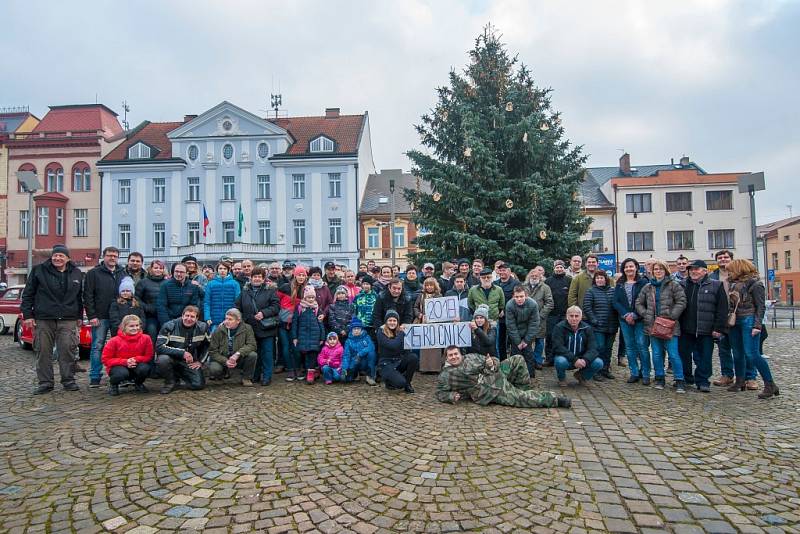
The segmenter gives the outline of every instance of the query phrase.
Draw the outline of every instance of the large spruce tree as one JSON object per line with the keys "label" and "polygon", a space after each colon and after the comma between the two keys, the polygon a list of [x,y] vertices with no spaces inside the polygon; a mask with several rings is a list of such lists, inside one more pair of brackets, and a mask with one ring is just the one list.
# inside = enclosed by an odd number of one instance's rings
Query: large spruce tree
{"label": "large spruce tree", "polygon": [[536,264],[587,252],[592,243],[580,240],[592,220],[583,215],[578,195],[585,160],[580,147],[573,146],[565,136],[559,115],[550,105],[550,90],[537,87],[528,68],[509,55],[495,30],[487,25],[469,54],[471,61],[463,75],[451,70],[449,86],[437,88],[438,102],[416,127],[426,151],[413,150],[408,153],[414,174],[428,184],[429,188],[406,189],[404,193],[414,208],[413,222],[426,231],[416,239],[421,251],[411,256],[414,262],[449,260],[455,258],[481,258],[488,262],[504,258],[517,273]]}

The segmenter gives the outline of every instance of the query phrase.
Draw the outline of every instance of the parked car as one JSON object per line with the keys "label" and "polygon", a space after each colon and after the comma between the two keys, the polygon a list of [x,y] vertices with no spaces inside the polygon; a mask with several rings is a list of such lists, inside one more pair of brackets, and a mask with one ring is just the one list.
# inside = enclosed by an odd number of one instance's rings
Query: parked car
{"label": "parked car", "polygon": [[[24,325],[23,317],[21,313],[17,314],[14,332],[14,341],[18,343],[24,350],[32,350],[32,346],[35,333],[34,328],[29,328]],[[81,357],[85,358],[88,357],[92,342],[91,327],[89,324],[88,319],[84,313],[82,324],[79,330],[79,349]]]}
{"label": "parked car", "polygon": [[20,311],[22,293],[25,285],[12,285],[5,290],[0,296],[0,334],[7,334],[15,323]]}

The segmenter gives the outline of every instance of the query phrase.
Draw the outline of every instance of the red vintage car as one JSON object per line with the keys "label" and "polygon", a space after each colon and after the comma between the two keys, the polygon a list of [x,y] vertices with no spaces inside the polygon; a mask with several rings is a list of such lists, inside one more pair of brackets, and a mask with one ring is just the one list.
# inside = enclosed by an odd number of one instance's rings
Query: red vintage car
{"label": "red vintage car", "polygon": [[[35,333],[34,328],[29,328],[24,325],[22,313],[18,313],[14,331],[14,341],[18,343],[23,349],[32,350],[32,346]],[[82,324],[79,330],[79,349],[81,357],[86,358],[88,357],[92,342],[91,327],[88,322],[87,318],[84,313]]]}
{"label": "red vintage car", "polygon": [[21,299],[22,292],[25,286],[23,285],[12,285],[0,294],[0,334],[7,334],[15,324],[18,315],[20,311]]}

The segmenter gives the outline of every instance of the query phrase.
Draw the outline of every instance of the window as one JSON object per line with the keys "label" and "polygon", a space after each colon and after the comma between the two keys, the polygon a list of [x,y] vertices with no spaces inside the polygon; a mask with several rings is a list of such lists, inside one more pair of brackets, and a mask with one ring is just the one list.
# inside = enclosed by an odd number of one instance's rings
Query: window
{"label": "window", "polygon": [[164,250],[165,246],[165,223],[153,223],[153,250]]}
{"label": "window", "polygon": [[56,236],[64,236],[64,208],[55,208],[56,218]]}
{"label": "window", "polygon": [[29,214],[28,210],[20,210],[20,227],[19,238],[27,238],[29,234],[30,225]]}
{"label": "window", "polygon": [[188,201],[193,202],[200,202],[200,177],[187,177],[188,192],[187,197]]}
{"label": "window", "polygon": [[721,191],[707,191],[706,196],[707,210],[733,210],[733,194],[732,190],[723,190]]}
{"label": "window", "polygon": [[298,199],[305,199],[305,174],[292,174],[293,184],[293,198]]}
{"label": "window", "polygon": [[223,200],[235,200],[235,180],[234,176],[222,176],[223,192]]}
{"label": "window", "polygon": [[380,244],[379,243],[379,228],[375,227],[371,227],[367,229],[367,248],[379,248]]}
{"label": "window", "polygon": [[37,207],[37,235],[48,235],[49,231],[49,207]]}
{"label": "window", "polygon": [[785,251],[785,269],[790,271],[791,267],[791,251]]}
{"label": "window", "polygon": [[692,211],[692,192],[666,192],[666,212],[685,211]]}
{"label": "window", "polygon": [[293,220],[294,238],[294,246],[305,246],[306,242],[306,229],[305,220],[298,220]]}
{"label": "window", "polygon": [[342,223],[341,218],[330,218],[329,221],[329,233],[330,245],[342,245]]}
{"label": "window", "polygon": [[270,188],[270,175],[257,175],[257,199],[270,199],[271,195]]}
{"label": "window", "polygon": [[130,224],[118,224],[118,230],[119,248],[126,251],[130,249]]}
{"label": "window", "polygon": [[783,238],[784,241],[789,241],[790,237],[788,234],[786,235],[784,235]]}
{"label": "window", "polygon": [[197,146],[195,145],[190,145],[188,149],[188,157],[190,161],[195,161],[198,159],[199,151]]}
{"label": "window", "polygon": [[129,148],[128,155],[128,159],[149,159],[151,156],[151,151],[150,147],[140,142]]}
{"label": "window", "polygon": [[131,179],[124,179],[119,181],[119,204],[129,204],[131,200]]}
{"label": "window", "polygon": [[341,173],[328,173],[329,181],[329,197],[334,198],[341,198]]}
{"label": "window", "polygon": [[47,170],[46,184],[46,191],[51,192],[63,192],[64,180],[64,176],[63,169],[59,167],[60,168],[51,168]]}
{"label": "window", "polygon": [[196,222],[187,223],[187,241],[189,246],[197,245],[200,241],[200,223]]}
{"label": "window", "polygon": [[778,260],[778,253],[773,253],[771,254],[772,264],[772,269],[777,270],[779,269]]}
{"label": "window", "polygon": [[646,193],[642,194],[626,194],[626,213],[635,213],[650,212],[652,211],[651,200],[651,193]]}
{"label": "window", "polygon": [[72,188],[74,192],[87,192],[91,190],[90,184],[91,176],[90,168],[86,165],[77,164],[73,170],[73,179]]}
{"label": "window", "polygon": [[258,145],[257,149],[257,153],[258,157],[262,159],[266,159],[269,155],[269,147],[267,143],[263,142]]}
{"label": "window", "polygon": [[693,231],[667,231],[667,249],[671,251],[686,250],[694,250]]}
{"label": "window", "polygon": [[592,252],[599,253],[604,252],[604,234],[603,230],[592,230],[591,237],[595,241],[592,246]]}
{"label": "window", "polygon": [[233,243],[235,238],[234,222],[230,221],[226,221],[222,223],[223,237],[225,243]]}
{"label": "window", "polygon": [[88,209],[73,209],[74,217],[74,236],[79,237],[84,237],[88,236]]}
{"label": "window", "polygon": [[405,247],[405,235],[406,227],[397,227],[397,225],[394,229],[394,246],[397,248],[401,248]]}
{"label": "window", "polygon": [[223,158],[226,160],[231,160],[233,157],[233,146],[230,144],[225,144],[223,147],[223,152],[222,150]]}
{"label": "window", "polygon": [[708,239],[709,249],[713,250],[718,249],[734,249],[734,229],[727,229],[725,230],[708,230]]}
{"label": "window", "polygon": [[321,136],[311,141],[310,146],[310,152],[334,152],[334,143],[331,139]]}
{"label": "window", "polygon": [[164,203],[166,196],[166,178],[153,178],[153,203]]}
{"label": "window", "polygon": [[264,245],[270,244],[270,221],[266,220],[258,220],[258,228],[259,244]]}
{"label": "window", "polygon": [[649,251],[653,250],[653,232],[628,232],[627,235],[628,247],[628,251]]}

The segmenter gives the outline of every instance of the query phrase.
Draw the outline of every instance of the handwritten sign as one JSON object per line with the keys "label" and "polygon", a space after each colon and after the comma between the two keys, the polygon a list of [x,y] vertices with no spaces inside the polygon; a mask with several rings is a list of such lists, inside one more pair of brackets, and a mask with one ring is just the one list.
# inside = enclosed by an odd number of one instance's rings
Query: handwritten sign
{"label": "handwritten sign", "polygon": [[425,316],[428,323],[451,322],[459,318],[459,306],[458,297],[454,296],[433,298],[425,300]]}
{"label": "handwritten sign", "polygon": [[452,322],[448,323],[418,324],[408,325],[405,335],[404,348],[409,349],[442,348],[452,345],[460,347],[469,347],[472,343],[470,326],[470,322]]}

